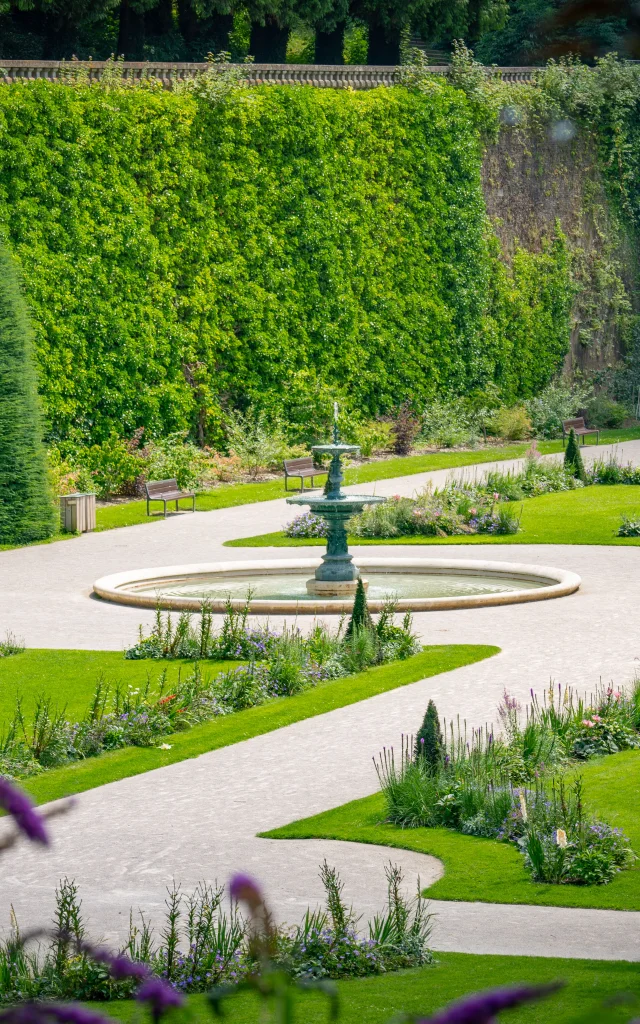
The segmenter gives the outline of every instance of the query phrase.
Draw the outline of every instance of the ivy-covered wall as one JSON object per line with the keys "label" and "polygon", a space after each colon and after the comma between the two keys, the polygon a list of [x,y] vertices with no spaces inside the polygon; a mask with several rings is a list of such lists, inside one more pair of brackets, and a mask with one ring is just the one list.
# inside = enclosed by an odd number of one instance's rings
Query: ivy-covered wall
{"label": "ivy-covered wall", "polygon": [[386,412],[407,398],[421,403],[436,394],[469,392],[494,380],[508,402],[535,394],[561,366],[569,346],[571,293],[568,248],[562,231],[554,224],[532,248],[513,247],[505,260],[488,219],[481,178],[482,143],[465,93],[439,81],[422,93],[398,88],[359,93],[308,88],[267,87],[241,90],[219,104],[191,94],[171,94],[148,89],[102,89],[37,82],[0,88],[0,226],[21,263],[36,326],[40,384],[52,438],[100,441],[113,432],[127,436],[142,424],[155,434],[204,424],[204,437],[215,445],[224,408],[262,406],[298,425],[303,436],[312,410],[337,396],[370,415]]}

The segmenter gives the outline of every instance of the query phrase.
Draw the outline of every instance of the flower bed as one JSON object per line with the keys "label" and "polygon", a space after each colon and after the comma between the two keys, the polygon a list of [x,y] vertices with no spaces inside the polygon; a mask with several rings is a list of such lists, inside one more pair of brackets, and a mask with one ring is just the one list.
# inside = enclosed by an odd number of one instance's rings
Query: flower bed
{"label": "flower bed", "polygon": [[625,834],[593,816],[585,806],[581,779],[575,775],[575,765],[588,758],[640,746],[640,686],[629,693],[602,688],[587,702],[568,690],[549,691],[541,703],[534,695],[523,719],[518,703],[506,694],[499,710],[504,735],[495,735],[492,728],[472,730],[469,737],[450,727],[442,732],[434,708],[431,704],[416,742],[405,741],[398,764],[393,752],[384,751],[378,760],[377,771],[386,800],[388,820],[403,827],[446,827],[471,835],[515,844],[522,854],[532,881],[560,884],[605,884],[636,859]]}

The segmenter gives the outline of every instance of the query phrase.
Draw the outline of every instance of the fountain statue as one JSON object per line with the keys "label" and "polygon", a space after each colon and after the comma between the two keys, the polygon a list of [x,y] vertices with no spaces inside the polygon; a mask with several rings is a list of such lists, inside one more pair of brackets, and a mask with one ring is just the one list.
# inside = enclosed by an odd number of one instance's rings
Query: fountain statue
{"label": "fountain statue", "polygon": [[355,593],[359,572],[348,549],[346,524],[353,515],[362,511],[365,506],[383,502],[386,498],[370,495],[347,495],[342,490],[343,477],[342,466],[342,457],[360,451],[359,446],[346,444],[340,441],[338,423],[338,403],[334,401],[333,443],[313,446],[311,451],[320,455],[329,455],[331,459],[327,481],[322,495],[314,496],[300,495],[286,499],[288,504],[309,506],[313,513],[327,521],[327,548],[321,563],[316,570],[314,578],[307,581],[306,586],[308,594],[329,598],[346,597]]}

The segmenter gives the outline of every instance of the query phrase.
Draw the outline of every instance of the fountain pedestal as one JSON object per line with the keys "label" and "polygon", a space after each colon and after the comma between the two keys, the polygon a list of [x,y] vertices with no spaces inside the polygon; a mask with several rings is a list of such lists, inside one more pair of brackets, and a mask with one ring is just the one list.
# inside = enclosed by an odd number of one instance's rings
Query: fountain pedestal
{"label": "fountain pedestal", "polygon": [[313,513],[325,519],[327,523],[327,548],[313,578],[307,581],[306,587],[309,594],[327,597],[342,597],[355,595],[359,571],[348,548],[346,524],[353,515],[360,512],[367,505],[384,502],[386,498],[369,495],[345,494],[342,490],[343,477],[341,460],[344,455],[359,452],[359,446],[343,444],[339,441],[337,423],[334,427],[334,444],[320,445],[312,447],[313,453],[331,455],[331,461],[323,495],[314,496],[305,494],[286,499],[288,504],[308,506]]}

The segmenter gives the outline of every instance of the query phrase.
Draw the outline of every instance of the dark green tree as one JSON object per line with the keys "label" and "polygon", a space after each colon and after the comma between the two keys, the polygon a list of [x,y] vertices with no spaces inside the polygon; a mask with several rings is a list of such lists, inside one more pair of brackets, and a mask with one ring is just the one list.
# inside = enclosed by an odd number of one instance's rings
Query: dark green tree
{"label": "dark green tree", "polygon": [[578,441],[573,429],[571,429],[565,452],[564,461],[564,467],[566,471],[582,482],[586,481],[586,475]]}
{"label": "dark green tree", "polygon": [[366,593],[362,578],[358,577],[357,585],[352,613],[344,636],[349,637],[357,630],[367,627],[372,627],[372,622],[367,602]]}
{"label": "dark green tree", "polygon": [[443,764],[445,751],[438,713],[434,701],[430,700],[423,719],[422,725],[416,737],[415,748],[415,759],[423,764],[430,774],[435,774],[439,766]]}
{"label": "dark green tree", "polygon": [[308,25],[317,25],[331,9],[333,0],[250,0],[244,5],[251,19],[249,53],[257,63],[285,63],[288,40],[293,26],[302,22]]}
{"label": "dark green tree", "polygon": [[42,439],[42,426],[32,346],[32,331],[15,264],[5,246],[0,241],[0,544],[17,544],[46,539],[56,531],[56,516],[48,483],[46,459]]}
{"label": "dark green tree", "polygon": [[340,65],[344,63],[344,42],[350,7],[349,0],[333,0],[325,13],[315,25],[315,64]]}

